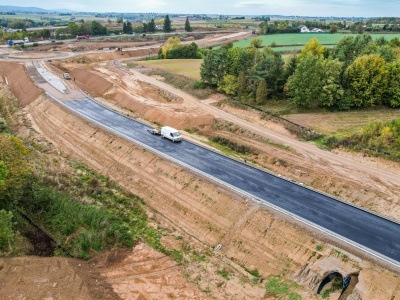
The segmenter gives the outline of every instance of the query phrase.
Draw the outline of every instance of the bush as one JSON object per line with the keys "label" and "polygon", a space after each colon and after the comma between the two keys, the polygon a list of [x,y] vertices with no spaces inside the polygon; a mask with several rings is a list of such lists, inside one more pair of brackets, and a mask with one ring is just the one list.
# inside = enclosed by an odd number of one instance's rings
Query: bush
{"label": "bush", "polygon": [[294,283],[295,282],[286,281],[283,279],[279,277],[272,277],[269,281],[266,286],[266,292],[272,294],[279,299],[283,299],[282,295],[283,296],[286,296],[286,299],[293,300],[297,300],[302,299],[300,295],[297,292],[293,291],[299,287],[298,284]]}
{"label": "bush", "polygon": [[193,84],[193,88],[196,89],[202,89],[206,88],[206,84],[204,82],[200,81],[195,81]]}
{"label": "bush", "polygon": [[12,212],[3,209],[1,210],[0,211],[0,250],[5,250],[11,243],[14,237],[13,224],[12,222],[13,216]]}
{"label": "bush", "polygon": [[219,136],[215,136],[210,139],[214,142],[227,147],[234,151],[239,153],[242,154],[257,154],[254,150],[250,148],[243,145],[238,144],[223,137]]}
{"label": "bush", "polygon": [[171,49],[167,50],[165,58],[170,59],[197,59],[202,58],[202,55],[198,48],[197,44],[193,42],[189,45],[185,46],[179,45]]}
{"label": "bush", "polygon": [[117,245],[129,247],[133,247],[133,232],[126,223],[106,210],[72,201],[70,197],[54,191],[35,182],[32,186],[30,201],[25,202],[25,210],[33,213],[33,218],[43,223],[47,230],[56,236],[57,239],[67,240],[71,240],[70,244],[65,245],[72,253],[75,256],[86,259],[90,257],[89,252],[90,249],[97,251],[105,249],[107,245]]}

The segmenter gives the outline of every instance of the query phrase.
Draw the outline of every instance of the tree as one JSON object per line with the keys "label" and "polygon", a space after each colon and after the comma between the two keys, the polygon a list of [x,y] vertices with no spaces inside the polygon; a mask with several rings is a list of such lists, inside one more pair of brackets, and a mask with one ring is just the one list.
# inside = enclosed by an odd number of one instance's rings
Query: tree
{"label": "tree", "polygon": [[332,25],[330,28],[330,33],[333,34],[337,33],[338,31],[338,27],[336,25]]}
{"label": "tree", "polygon": [[232,47],[234,48],[230,48],[227,52],[227,58],[226,65],[227,73],[228,73],[236,77],[238,76],[240,71],[248,69],[249,63],[248,54],[246,49],[245,48],[237,47]]}
{"label": "tree", "polygon": [[168,51],[173,49],[179,46],[181,41],[180,40],[178,37],[170,37],[169,39],[168,37],[167,43],[162,45],[161,50],[161,54],[160,58],[167,58],[167,53]]}
{"label": "tree", "polygon": [[121,17],[117,18],[117,22],[116,20],[117,24],[122,24],[123,23],[123,19],[124,18]]}
{"label": "tree", "polygon": [[312,55],[307,55],[298,62],[295,72],[288,80],[286,86],[287,94],[289,98],[289,102],[297,106],[307,108],[319,106],[319,97],[322,92],[322,87],[323,87],[321,79],[323,75],[321,65],[322,58]]}
{"label": "tree", "polygon": [[238,90],[238,83],[237,79],[234,75],[228,74],[227,73],[222,79],[218,87],[218,91],[226,93],[228,95],[236,95]]}
{"label": "tree", "polygon": [[202,56],[196,43],[193,42],[189,45],[178,45],[172,49],[168,49],[164,58],[171,59],[197,59],[202,58]]}
{"label": "tree", "polygon": [[326,59],[322,63],[322,91],[319,98],[319,105],[325,107],[329,107],[338,106],[342,100],[344,95],[344,90],[341,84],[341,77],[342,67],[343,63],[338,60]]}
{"label": "tree", "polygon": [[212,50],[208,52],[203,61],[201,65],[200,70],[201,80],[206,83],[213,86],[218,86],[226,72],[227,51],[222,48],[218,50]]}
{"label": "tree", "polygon": [[371,55],[365,55],[357,58],[352,65],[348,67],[345,74],[349,85],[354,105],[358,107],[369,107],[381,104],[386,92],[388,77],[388,72],[385,61],[380,55],[375,54]]}
{"label": "tree", "polygon": [[148,24],[144,22],[143,25],[143,32],[148,32]]}
{"label": "tree", "polygon": [[293,75],[296,69],[297,64],[297,60],[296,55],[294,55],[290,57],[289,61],[285,64],[283,74],[283,79],[281,79],[285,82],[287,82],[288,78]]}
{"label": "tree", "polygon": [[71,36],[75,36],[79,34],[80,29],[79,25],[74,22],[72,22],[68,24],[67,29],[67,33],[71,35]]}
{"label": "tree", "polygon": [[242,97],[243,96],[246,94],[247,90],[247,79],[245,74],[244,71],[240,71],[237,79],[238,85],[237,90],[237,94]]}
{"label": "tree", "polygon": [[171,30],[171,21],[168,15],[167,14],[164,20],[164,27],[163,25],[164,32],[168,33],[171,32],[172,28]]}
{"label": "tree", "polygon": [[107,34],[108,29],[104,26],[102,26],[99,22],[95,21],[92,21],[90,24],[90,30],[91,34],[96,35],[103,35]]}
{"label": "tree", "polygon": [[[264,49],[261,55],[257,55],[256,62],[252,70],[251,74],[256,83],[261,79],[265,79],[267,82],[267,86],[271,89],[273,94],[282,93],[285,82],[284,71],[284,60],[283,60],[280,52],[276,52],[269,48],[264,48]],[[256,86],[253,88],[257,88]]]}
{"label": "tree", "polygon": [[185,31],[188,32],[192,32],[193,30],[190,24],[188,17],[187,16],[185,23]]}
{"label": "tree", "polygon": [[395,61],[387,65],[388,69],[388,82],[386,95],[385,99],[385,103],[391,106],[392,107],[400,107],[400,61]]}
{"label": "tree", "polygon": [[89,23],[85,22],[84,22],[79,25],[79,34],[81,35],[88,34],[92,34],[91,27]]}
{"label": "tree", "polygon": [[351,65],[356,58],[361,55],[366,48],[368,44],[373,43],[372,37],[369,35],[362,35],[355,38],[351,36],[347,36],[340,40],[336,47],[335,47],[331,53],[332,57],[338,59],[342,62],[344,62],[344,69]]}
{"label": "tree", "polygon": [[147,27],[147,31],[151,33],[154,33],[156,31],[156,27],[154,19],[150,19],[152,20],[148,23]]}
{"label": "tree", "polygon": [[265,104],[265,103],[267,99],[267,83],[265,79],[261,79],[258,84],[256,94],[256,103],[259,105]]}
{"label": "tree", "polygon": [[0,187],[4,185],[5,180],[8,174],[7,169],[4,163],[5,162],[0,161]]}
{"label": "tree", "polygon": [[123,32],[129,34],[133,32],[132,23],[129,21],[125,22],[123,24]]}
{"label": "tree", "polygon": [[283,92],[284,85],[286,81],[285,82],[284,71],[284,67],[285,63],[282,57],[282,56],[281,52],[273,52],[272,55],[272,62],[270,68],[269,76],[266,78],[267,82],[272,88],[275,94]]}
{"label": "tree", "polygon": [[383,45],[385,46],[378,47],[376,53],[380,55],[381,57],[385,59],[385,61],[389,63],[395,60],[395,53],[393,49],[388,45]]}
{"label": "tree", "polygon": [[55,30],[55,34],[58,38],[61,34],[63,34],[67,31],[63,28],[59,28]]}
{"label": "tree", "polygon": [[300,59],[305,56],[308,55],[310,55],[323,56],[327,49],[327,48],[319,44],[318,40],[315,38],[314,38],[310,40],[310,42],[305,45],[301,51],[301,54],[297,57]]}
{"label": "tree", "polygon": [[257,48],[261,48],[262,46],[262,39],[258,38],[256,38],[251,41],[251,46]]}

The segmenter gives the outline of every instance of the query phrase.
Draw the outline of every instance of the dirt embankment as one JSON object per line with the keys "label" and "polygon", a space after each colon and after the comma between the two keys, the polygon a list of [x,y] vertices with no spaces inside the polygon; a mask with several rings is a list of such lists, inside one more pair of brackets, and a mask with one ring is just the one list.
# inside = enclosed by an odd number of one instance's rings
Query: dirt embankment
{"label": "dirt embankment", "polygon": [[71,68],[71,74],[76,80],[81,89],[96,97],[103,97],[112,101],[120,107],[136,113],[148,120],[150,120],[154,123],[162,125],[167,124],[175,127],[179,129],[210,127],[214,121],[214,117],[195,108],[185,109],[184,100],[164,90],[155,88],[143,82],[131,80],[121,81],[116,75],[108,74],[108,80],[104,78],[104,72],[102,76],[95,70],[90,70],[79,68]]}
{"label": "dirt embankment", "polygon": [[[36,129],[53,143],[66,156],[73,156],[83,161],[98,171],[118,182],[129,190],[145,199],[146,204],[154,210],[153,218],[155,222],[166,221],[169,227],[176,227],[199,240],[206,245],[222,245],[221,253],[231,261],[230,265],[241,265],[250,270],[257,268],[263,276],[279,275],[293,279],[302,284],[302,294],[305,299],[314,299],[315,290],[323,275],[334,269],[339,269],[345,274],[353,273],[358,274],[360,282],[353,291],[354,297],[362,296],[362,299],[389,299],[375,297],[381,283],[385,293],[394,297],[399,297],[397,275],[342,251],[331,251],[331,247],[322,236],[318,237],[301,227],[294,226],[278,215],[237,197],[223,188],[209,182],[122,139],[101,131],[68,112],[49,100],[43,99],[36,102],[27,109]],[[233,296],[229,286],[218,286],[217,282],[207,282],[209,287],[217,299],[241,299]],[[201,287],[210,275],[202,273],[211,271],[191,270],[189,266],[188,277]],[[238,285],[235,294],[246,295],[246,291]],[[364,283],[367,279],[373,281],[370,286]],[[318,245],[324,245],[320,251],[316,250]]]}
{"label": "dirt embankment", "polygon": [[19,104],[23,107],[31,103],[39,97],[43,92],[42,90],[38,88],[26,74],[25,69],[23,64],[12,63],[8,62],[0,62],[0,74],[3,78],[5,83],[10,87],[14,94],[19,100]]}

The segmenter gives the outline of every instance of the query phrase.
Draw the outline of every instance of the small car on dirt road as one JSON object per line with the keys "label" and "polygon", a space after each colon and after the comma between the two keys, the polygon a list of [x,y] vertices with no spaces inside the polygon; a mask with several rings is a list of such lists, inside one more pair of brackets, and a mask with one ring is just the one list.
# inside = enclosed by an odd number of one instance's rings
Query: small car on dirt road
{"label": "small car on dirt road", "polygon": [[152,129],[148,129],[146,130],[154,135],[161,135],[161,132],[159,128],[150,128]]}
{"label": "small car on dirt road", "polygon": [[70,74],[68,73],[63,73],[63,75],[62,75],[64,79],[68,79],[67,80],[71,79]]}

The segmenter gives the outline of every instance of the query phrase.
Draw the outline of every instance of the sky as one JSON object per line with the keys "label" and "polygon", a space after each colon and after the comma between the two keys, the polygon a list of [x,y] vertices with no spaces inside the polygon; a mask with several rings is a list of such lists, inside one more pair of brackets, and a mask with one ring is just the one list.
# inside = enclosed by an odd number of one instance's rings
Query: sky
{"label": "sky", "polygon": [[168,13],[191,14],[212,14],[235,15],[276,15],[317,16],[330,17],[328,16],[345,17],[395,17],[400,15],[400,0],[330,0],[326,1],[318,0],[194,0],[94,0],[66,0],[62,1],[58,0],[0,0],[0,5],[7,5],[31,7],[37,7],[47,9],[68,9],[77,11],[100,12],[127,12],[136,13],[145,12]]}

